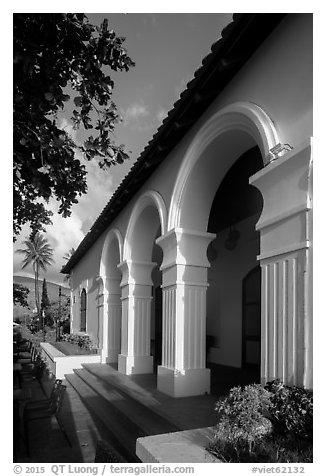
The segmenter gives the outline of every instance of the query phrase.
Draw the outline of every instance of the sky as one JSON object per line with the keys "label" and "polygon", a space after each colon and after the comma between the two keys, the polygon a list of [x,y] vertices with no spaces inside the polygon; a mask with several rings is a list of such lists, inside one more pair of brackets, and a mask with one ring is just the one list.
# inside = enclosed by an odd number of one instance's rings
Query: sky
{"label": "sky", "polygon": [[[104,171],[99,168],[95,161],[87,163],[88,178],[88,193],[80,198],[78,204],[73,207],[71,217],[65,219],[56,213],[58,208],[57,201],[50,202],[49,207],[54,213],[51,226],[46,227],[46,236],[54,251],[54,264],[44,275],[48,281],[62,283],[64,276],[59,272],[64,263],[63,257],[72,247],[76,249],[132,165],[153,136],[165,117],[201,64],[205,56],[210,53],[212,44],[220,38],[222,28],[232,20],[232,15],[225,13],[160,13],[156,14],[144,13],[93,13],[87,15],[91,23],[100,25],[104,18],[108,18],[110,27],[119,35],[126,38],[124,45],[136,65],[127,72],[113,72],[112,76],[115,82],[112,98],[117,105],[124,121],[116,127],[114,134],[115,142],[126,145],[126,150],[131,152],[130,158],[127,162]],[[33,276],[32,269],[21,270],[21,256],[15,250],[22,247],[22,241],[28,237],[29,227],[24,227],[16,244],[14,245],[14,274]],[[77,141],[82,139],[82,133],[73,131],[69,113],[60,116],[60,123]]]}

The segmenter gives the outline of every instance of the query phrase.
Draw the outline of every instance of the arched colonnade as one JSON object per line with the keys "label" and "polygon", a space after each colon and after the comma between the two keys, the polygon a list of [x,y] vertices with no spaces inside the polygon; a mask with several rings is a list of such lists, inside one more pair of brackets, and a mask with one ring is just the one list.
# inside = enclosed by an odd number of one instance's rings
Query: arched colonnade
{"label": "arched colonnade", "polygon": [[161,275],[162,299],[162,351],[161,364],[157,369],[157,389],[173,396],[186,396],[210,393],[210,372],[206,365],[206,293],[208,285],[207,273],[210,263],[207,257],[207,248],[216,235],[207,232],[209,216],[216,191],[226,173],[239,157],[252,147],[258,146],[265,166],[250,179],[252,185],[259,189],[264,200],[263,210],[256,226],[260,233],[260,253],[258,257],[262,270],[262,289],[261,378],[263,382],[279,376],[288,382],[309,386],[311,355],[304,350],[312,332],[304,322],[308,304],[308,284],[304,276],[309,256],[309,205],[310,144],[305,144],[297,151],[281,144],[282,131],[277,131],[272,121],[260,107],[254,104],[240,102],[225,107],[209,119],[193,138],[183,158],[169,204],[157,190],[147,190],[138,198],[133,207],[125,236],[116,228],[108,231],[103,247],[98,280],[99,290],[98,305],[102,327],[102,363],[118,362],[118,371],[128,374],[153,372],[153,357],[151,353],[151,320],[153,293],[153,270],[158,265],[153,260],[153,248],[158,245],[163,255],[159,268]]}

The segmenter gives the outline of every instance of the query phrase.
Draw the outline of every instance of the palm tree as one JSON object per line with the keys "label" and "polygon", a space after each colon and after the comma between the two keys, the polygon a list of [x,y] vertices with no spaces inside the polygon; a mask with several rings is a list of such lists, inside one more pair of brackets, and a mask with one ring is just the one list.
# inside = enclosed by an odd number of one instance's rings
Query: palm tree
{"label": "palm tree", "polygon": [[[63,256],[63,259],[68,262],[71,257],[75,252],[76,251],[74,247],[71,247],[68,252]],[[63,281],[65,282],[68,282],[70,277],[70,275],[68,274],[66,275],[65,276]]]}
{"label": "palm tree", "polygon": [[69,250],[63,257],[64,260],[68,261],[75,252],[76,251],[74,247],[70,248]]}
{"label": "palm tree", "polygon": [[38,283],[40,270],[45,271],[54,261],[52,257],[53,253],[53,249],[49,246],[48,240],[40,233],[38,232],[32,235],[27,239],[23,241],[25,248],[19,249],[16,252],[24,255],[22,269],[25,269],[30,263],[33,267],[35,283],[35,297],[36,307],[38,315],[40,315],[40,305],[39,288]]}

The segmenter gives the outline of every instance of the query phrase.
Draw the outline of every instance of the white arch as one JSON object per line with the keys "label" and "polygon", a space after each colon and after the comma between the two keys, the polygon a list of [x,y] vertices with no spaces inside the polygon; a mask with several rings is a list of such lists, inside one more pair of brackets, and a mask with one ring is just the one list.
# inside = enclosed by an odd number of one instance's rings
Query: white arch
{"label": "white arch", "polygon": [[100,263],[100,269],[99,274],[105,284],[106,270],[106,264],[108,252],[113,240],[117,239],[118,243],[119,251],[119,256],[120,262],[122,261],[123,245],[123,239],[120,231],[116,228],[109,231],[105,239],[102,251]]}
{"label": "white arch", "polygon": [[260,107],[253,103],[247,102],[237,102],[225,107],[212,116],[198,132],[190,145],[182,162],[179,173],[176,180],[172,196],[168,220],[168,230],[179,227],[180,225],[180,212],[182,204],[183,192],[190,174],[201,155],[206,148],[212,141],[225,132],[235,130],[244,132],[250,135],[258,145],[265,163],[267,162],[270,149],[279,143],[279,138],[278,133],[271,119]]}
{"label": "white arch", "polygon": [[161,234],[164,235],[167,229],[167,209],[164,201],[162,197],[158,192],[153,190],[149,190],[139,197],[133,208],[128,225],[125,239],[123,255],[123,259],[127,260],[131,258],[131,239],[132,233],[139,217],[143,210],[150,205],[154,205],[158,212],[161,228]]}

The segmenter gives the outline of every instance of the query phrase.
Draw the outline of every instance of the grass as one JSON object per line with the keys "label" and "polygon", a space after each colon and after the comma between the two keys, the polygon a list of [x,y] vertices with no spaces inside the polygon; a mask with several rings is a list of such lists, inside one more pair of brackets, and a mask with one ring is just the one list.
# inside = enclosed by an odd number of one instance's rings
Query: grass
{"label": "grass", "polygon": [[52,345],[57,349],[66,355],[90,355],[90,354],[94,355],[94,351],[79,347],[77,344],[73,344],[69,342],[62,341],[60,342],[52,342],[51,345]]}
{"label": "grass", "polygon": [[246,446],[235,445],[225,441],[220,440],[216,440],[206,449],[212,454],[223,462],[232,463],[250,463],[254,462],[259,463],[313,463],[313,446],[311,441],[299,439],[289,435],[286,436],[274,435],[273,434],[263,438],[255,444],[251,452],[249,452]]}

